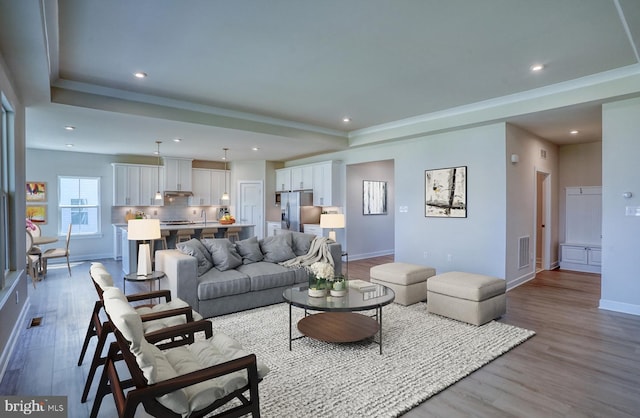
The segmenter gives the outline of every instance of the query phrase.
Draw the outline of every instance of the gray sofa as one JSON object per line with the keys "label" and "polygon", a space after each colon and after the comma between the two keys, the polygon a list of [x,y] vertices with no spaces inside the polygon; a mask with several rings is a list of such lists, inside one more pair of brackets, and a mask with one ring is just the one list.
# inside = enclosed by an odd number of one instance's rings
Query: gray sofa
{"label": "gray sofa", "polygon": [[[280,234],[259,241],[254,237],[231,244],[227,239],[203,240],[192,240],[184,243],[180,249],[160,250],[155,253],[156,270],[163,271],[167,276],[160,281],[160,287],[170,289],[172,294],[188,303],[196,311],[206,318],[283,302],[282,294],[285,289],[296,284],[307,283],[308,275],[305,268],[290,268],[282,266],[279,262],[307,254],[315,235],[283,230]],[[333,259],[336,273],[341,273],[341,245],[332,241],[327,245]]]}

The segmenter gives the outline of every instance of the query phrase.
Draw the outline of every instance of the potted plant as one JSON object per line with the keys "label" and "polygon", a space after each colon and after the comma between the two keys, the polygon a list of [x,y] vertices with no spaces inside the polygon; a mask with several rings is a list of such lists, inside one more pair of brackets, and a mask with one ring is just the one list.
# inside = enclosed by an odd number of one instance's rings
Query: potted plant
{"label": "potted plant", "polygon": [[347,292],[347,281],[346,277],[342,275],[334,276],[330,281],[330,292],[331,296],[339,297],[344,296]]}
{"label": "potted plant", "polygon": [[309,280],[308,294],[312,297],[324,297],[327,293],[329,279],[333,278],[334,271],[333,266],[325,262],[316,262],[307,267]]}

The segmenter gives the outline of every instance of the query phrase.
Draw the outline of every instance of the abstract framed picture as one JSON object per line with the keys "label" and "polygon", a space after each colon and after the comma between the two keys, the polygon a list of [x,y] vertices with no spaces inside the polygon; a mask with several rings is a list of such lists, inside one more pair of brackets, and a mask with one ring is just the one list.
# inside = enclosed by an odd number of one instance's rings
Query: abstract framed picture
{"label": "abstract framed picture", "polygon": [[46,182],[26,182],[26,202],[44,202],[47,200],[46,191]]}
{"label": "abstract framed picture", "polygon": [[465,166],[429,170],[425,170],[425,217],[433,217],[466,218],[467,214],[467,167]]}
{"label": "abstract framed picture", "polygon": [[26,205],[26,218],[37,224],[47,224],[47,205]]}
{"label": "abstract framed picture", "polygon": [[387,181],[379,181],[363,180],[363,215],[382,215],[387,214]]}

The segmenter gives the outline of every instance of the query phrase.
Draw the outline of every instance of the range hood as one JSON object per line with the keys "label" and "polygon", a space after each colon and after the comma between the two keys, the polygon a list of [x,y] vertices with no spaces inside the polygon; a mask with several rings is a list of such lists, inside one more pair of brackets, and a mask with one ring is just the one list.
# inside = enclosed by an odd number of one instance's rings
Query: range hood
{"label": "range hood", "polygon": [[189,197],[193,196],[193,192],[189,191],[164,191],[164,194],[165,198],[178,197]]}

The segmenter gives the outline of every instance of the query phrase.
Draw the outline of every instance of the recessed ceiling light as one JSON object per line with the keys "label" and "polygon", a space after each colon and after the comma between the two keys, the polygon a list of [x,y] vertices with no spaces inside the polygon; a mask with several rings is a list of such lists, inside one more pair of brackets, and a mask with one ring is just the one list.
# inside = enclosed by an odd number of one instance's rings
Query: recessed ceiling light
{"label": "recessed ceiling light", "polygon": [[76,129],[74,126],[68,125],[64,127],[65,130],[72,131]]}
{"label": "recessed ceiling light", "polygon": [[174,142],[178,143],[182,141],[182,139],[180,138],[174,138],[173,141]]}
{"label": "recessed ceiling light", "polygon": [[544,69],[546,67],[542,64],[533,64],[532,66],[531,64],[530,70],[533,72],[538,72]]}
{"label": "recessed ceiling light", "polygon": [[252,149],[253,151],[257,151],[261,148],[255,147],[253,147]]}
{"label": "recessed ceiling light", "polygon": [[71,148],[75,145],[72,145],[74,144],[68,143],[64,145],[67,146],[65,147]]}
{"label": "recessed ceiling light", "polygon": [[571,130],[570,133],[572,135],[576,135],[580,132],[577,130]]}
{"label": "recessed ceiling light", "polygon": [[134,75],[137,78],[142,79],[147,77],[147,73],[143,72],[135,72]]}
{"label": "recessed ceiling light", "polygon": [[349,117],[343,117],[342,121],[345,123],[348,123],[352,121],[353,120]]}

